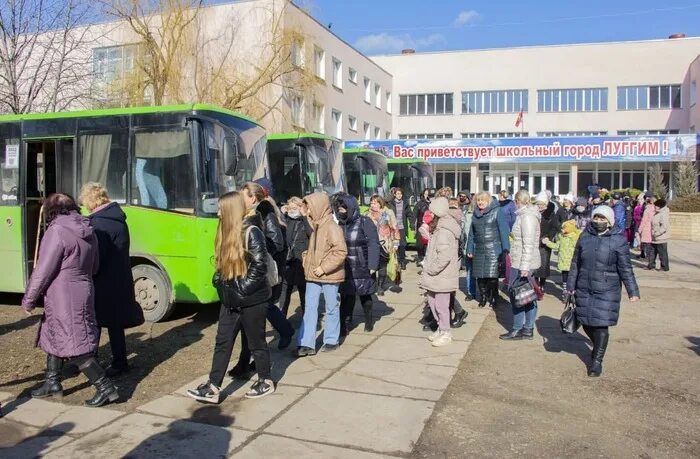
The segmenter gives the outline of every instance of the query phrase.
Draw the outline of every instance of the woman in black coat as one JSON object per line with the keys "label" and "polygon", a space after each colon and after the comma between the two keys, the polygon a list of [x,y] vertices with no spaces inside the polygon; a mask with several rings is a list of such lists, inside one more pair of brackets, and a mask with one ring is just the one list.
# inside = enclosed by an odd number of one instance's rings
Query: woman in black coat
{"label": "woman in black coat", "polygon": [[271,376],[271,360],[266,338],[266,312],[271,293],[267,278],[267,244],[261,227],[262,223],[256,213],[252,218],[245,218],[247,210],[241,192],[229,192],[219,197],[219,218],[215,246],[216,271],[213,280],[221,301],[221,305],[211,369],[208,381],[186,392],[189,396],[199,401],[209,403],[219,403],[220,391],[238,332],[242,331],[244,345],[251,350],[255,361],[258,378],[246,394],[246,398],[259,398],[274,392],[275,386]]}
{"label": "woman in black coat", "polygon": [[379,263],[380,245],[376,227],[369,217],[360,215],[357,201],[354,197],[344,193],[338,193],[332,196],[331,202],[333,211],[340,226],[343,230],[348,252],[345,262],[345,281],[340,285],[341,302],[340,306],[341,320],[341,328],[340,335],[345,336],[348,332],[348,323],[351,319],[357,296],[359,296],[365,317],[364,331],[373,331],[372,309],[373,305],[372,294],[376,292],[376,286],[374,274],[378,269]]}
{"label": "woman in black coat", "polygon": [[639,290],[634,274],[630,258],[629,246],[622,230],[616,228],[613,210],[607,206],[600,206],[593,211],[591,222],[580,236],[573,257],[568,279],[567,290],[569,294],[575,294],[576,302],[576,317],[593,343],[592,362],[588,371],[588,376],[597,377],[602,373],[602,363],[607,347],[609,336],[609,327],[618,323],[621,295],[621,286],[623,282],[631,302],[639,301]]}
{"label": "woman in black coat", "polygon": [[[553,242],[560,231],[565,218],[565,210],[551,202],[546,191],[542,191],[536,195],[535,202],[541,214],[540,227],[540,235],[541,239],[546,238]],[[540,286],[544,289],[547,278],[551,275],[550,264],[551,254],[552,250],[540,241],[539,248],[541,261],[540,268],[534,271],[533,276],[537,279]]]}
{"label": "woman in black coat", "polygon": [[129,254],[130,246],[130,237],[125,215],[118,203],[110,201],[106,189],[97,183],[91,182],[84,185],[81,191],[81,201],[90,213],[89,218],[98,240],[99,250],[99,271],[93,278],[95,289],[95,308],[98,327],[107,327],[113,359],[106,371],[107,376],[112,377],[128,371],[128,367],[125,336],[124,330],[144,324],[144,315],[135,298]]}
{"label": "woman in black coat", "polygon": [[309,241],[313,230],[303,212],[304,208],[303,200],[298,197],[290,197],[284,209],[283,217],[286,227],[286,235],[287,249],[286,262],[283,268],[283,292],[281,296],[282,300],[282,313],[286,318],[294,287],[298,290],[302,312],[305,310],[305,299],[306,283],[303,266],[303,259],[302,254],[308,249]]}

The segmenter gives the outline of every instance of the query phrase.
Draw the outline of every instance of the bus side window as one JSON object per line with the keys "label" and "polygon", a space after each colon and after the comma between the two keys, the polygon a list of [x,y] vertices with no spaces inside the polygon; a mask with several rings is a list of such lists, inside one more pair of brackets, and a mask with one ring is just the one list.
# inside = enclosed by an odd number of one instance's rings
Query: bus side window
{"label": "bus side window", "polygon": [[90,182],[97,182],[106,187],[112,200],[121,203],[126,203],[126,187],[125,178],[127,170],[128,134],[117,132],[109,133],[91,134],[81,135],[79,139],[80,159],[80,175],[81,185]]}
{"label": "bus side window", "polygon": [[3,149],[0,152],[0,206],[16,206],[18,203],[19,189],[18,191],[19,181],[19,139],[4,142],[0,139],[0,147]]}

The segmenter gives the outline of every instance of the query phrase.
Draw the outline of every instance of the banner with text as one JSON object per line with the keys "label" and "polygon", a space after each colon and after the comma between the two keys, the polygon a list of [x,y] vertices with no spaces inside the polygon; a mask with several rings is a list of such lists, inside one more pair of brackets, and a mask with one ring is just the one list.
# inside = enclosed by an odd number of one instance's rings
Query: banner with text
{"label": "banner with text", "polygon": [[675,135],[571,137],[478,139],[402,140],[379,140],[345,141],[344,148],[364,148],[382,152],[390,159],[417,159],[426,160],[432,163],[507,162],[559,162],[582,161],[672,161],[695,160],[697,151],[699,136],[695,134],[679,134]]}

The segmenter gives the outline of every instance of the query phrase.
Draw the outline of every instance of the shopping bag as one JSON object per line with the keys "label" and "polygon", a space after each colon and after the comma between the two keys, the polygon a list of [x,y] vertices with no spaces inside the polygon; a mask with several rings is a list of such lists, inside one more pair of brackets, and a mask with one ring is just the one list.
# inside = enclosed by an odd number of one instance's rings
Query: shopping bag
{"label": "shopping bag", "polygon": [[399,269],[398,261],[396,251],[391,251],[389,254],[389,258],[387,266],[387,275],[389,279],[393,282],[396,280]]}

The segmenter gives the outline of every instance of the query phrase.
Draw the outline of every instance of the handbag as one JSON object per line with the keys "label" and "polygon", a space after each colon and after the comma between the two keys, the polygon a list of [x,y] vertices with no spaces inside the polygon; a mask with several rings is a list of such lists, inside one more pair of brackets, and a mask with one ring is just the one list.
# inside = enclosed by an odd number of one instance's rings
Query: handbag
{"label": "handbag", "polygon": [[568,294],[566,300],[565,308],[561,316],[560,321],[562,332],[566,334],[572,334],[576,332],[580,326],[580,324],[576,316],[575,310],[576,308],[574,295]]}
{"label": "handbag", "polygon": [[516,307],[521,308],[527,306],[538,299],[537,294],[532,282],[528,278],[522,277],[517,280],[514,283],[510,288],[510,293],[512,304]]}
{"label": "handbag", "polygon": [[[269,252],[266,252],[266,279],[270,287],[278,285],[281,281],[278,270],[276,262]],[[254,226],[250,226],[246,229],[245,238],[245,248],[248,252],[248,241],[250,232]]]}
{"label": "handbag", "polygon": [[399,269],[397,256],[395,251],[391,251],[389,254],[389,258],[387,266],[387,275],[389,279],[393,282],[396,280]]}

